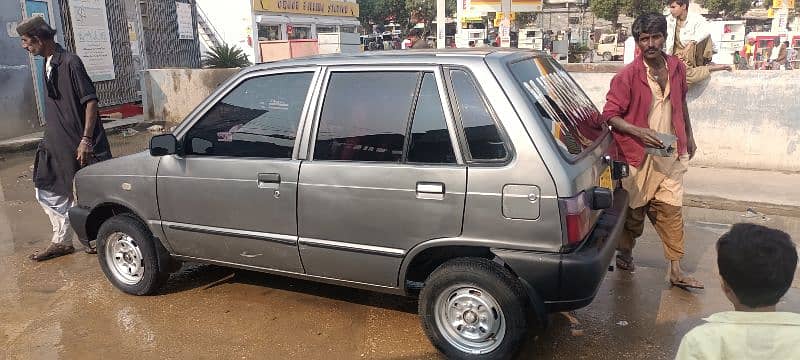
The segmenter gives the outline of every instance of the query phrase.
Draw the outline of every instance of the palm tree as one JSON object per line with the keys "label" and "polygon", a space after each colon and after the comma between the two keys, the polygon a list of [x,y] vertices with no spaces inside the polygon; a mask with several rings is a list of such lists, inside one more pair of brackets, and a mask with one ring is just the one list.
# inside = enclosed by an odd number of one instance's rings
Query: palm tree
{"label": "palm tree", "polygon": [[203,59],[203,66],[207,68],[238,68],[250,66],[251,64],[244,53],[240,48],[224,43],[218,46],[213,46],[209,51],[205,52]]}

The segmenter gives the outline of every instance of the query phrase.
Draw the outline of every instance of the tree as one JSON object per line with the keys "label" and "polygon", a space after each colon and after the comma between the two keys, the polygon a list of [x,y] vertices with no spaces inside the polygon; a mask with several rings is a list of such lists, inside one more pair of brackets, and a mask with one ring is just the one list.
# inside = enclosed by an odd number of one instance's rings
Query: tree
{"label": "tree", "polygon": [[663,13],[665,7],[664,3],[660,0],[629,0],[627,5],[625,9],[625,14],[630,17],[635,18],[641,15],[654,12],[659,13]]}
{"label": "tree", "polygon": [[209,68],[238,68],[250,66],[251,64],[244,52],[236,46],[230,46],[226,43],[224,43],[219,46],[214,46],[204,54],[202,62],[204,67]]}
{"label": "tree", "polygon": [[[405,5],[407,12],[420,22],[424,22],[428,26],[436,17],[436,0],[407,0]],[[455,14],[457,5],[456,0],[445,0],[445,10],[446,16],[450,17]]]}
{"label": "tree", "polygon": [[590,3],[590,9],[595,16],[611,22],[615,28],[618,26],[618,21],[619,15],[623,12],[624,6],[627,0],[592,0]]}
{"label": "tree", "polygon": [[619,15],[623,14],[634,18],[646,13],[656,12],[661,13],[664,8],[664,3],[660,0],[594,0],[590,2],[590,9],[596,16],[609,21],[617,28]]}
{"label": "tree", "polygon": [[406,0],[359,0],[359,20],[365,28],[369,28],[369,24],[384,24],[389,19],[393,19],[395,22],[405,26],[409,17],[406,8]]}
{"label": "tree", "polygon": [[740,16],[750,10],[752,4],[751,0],[703,0],[702,5],[713,15],[722,15],[725,17],[736,16]]}

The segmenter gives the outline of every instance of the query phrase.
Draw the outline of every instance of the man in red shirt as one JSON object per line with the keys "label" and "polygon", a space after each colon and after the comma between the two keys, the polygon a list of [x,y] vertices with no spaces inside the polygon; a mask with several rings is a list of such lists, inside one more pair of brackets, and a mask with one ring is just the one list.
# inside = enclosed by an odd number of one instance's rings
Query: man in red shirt
{"label": "man in red shirt", "polygon": [[632,27],[632,33],[640,52],[633,62],[624,67],[612,80],[601,120],[607,122],[613,129],[619,159],[630,164],[630,176],[622,181],[622,185],[630,194],[629,211],[624,230],[618,245],[617,266],[632,271],[634,267],[632,252],[636,239],[642,235],[645,216],[650,219],[663,243],[665,256],[669,263],[669,280],[671,284],[683,288],[704,288],[702,283],[682,271],[680,261],[684,254],[684,224],[682,216],[683,176],[688,168],[688,161],[695,154],[696,148],[686,102],[686,67],[681,60],[662,51],[667,33],[667,23],[662,15],[655,13],[638,16]]}

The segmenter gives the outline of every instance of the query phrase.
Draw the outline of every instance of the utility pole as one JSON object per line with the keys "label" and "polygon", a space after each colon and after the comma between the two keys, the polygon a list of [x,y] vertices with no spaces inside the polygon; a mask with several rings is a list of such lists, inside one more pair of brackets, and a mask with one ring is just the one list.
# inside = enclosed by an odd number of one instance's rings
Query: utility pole
{"label": "utility pole", "polygon": [[511,14],[511,8],[512,0],[501,0],[501,10],[503,14],[503,17],[500,28],[500,33],[501,47],[510,47],[510,36]]}
{"label": "utility pole", "polygon": [[444,49],[446,44],[445,45],[446,31],[445,0],[437,0],[437,10],[436,22],[437,24],[436,39],[437,49]]}

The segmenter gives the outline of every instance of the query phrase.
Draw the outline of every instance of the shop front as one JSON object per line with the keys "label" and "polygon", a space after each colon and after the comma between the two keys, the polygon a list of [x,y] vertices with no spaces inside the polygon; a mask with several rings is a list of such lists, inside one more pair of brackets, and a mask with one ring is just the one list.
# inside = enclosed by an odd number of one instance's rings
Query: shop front
{"label": "shop front", "polygon": [[315,0],[311,1],[293,0],[253,0],[253,20],[256,33],[254,37],[258,39],[258,45],[256,49],[256,62],[274,61],[331,52],[344,52],[359,44],[358,39],[359,23],[357,19],[359,12],[358,4],[354,1]]}

